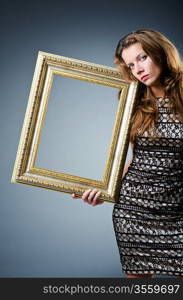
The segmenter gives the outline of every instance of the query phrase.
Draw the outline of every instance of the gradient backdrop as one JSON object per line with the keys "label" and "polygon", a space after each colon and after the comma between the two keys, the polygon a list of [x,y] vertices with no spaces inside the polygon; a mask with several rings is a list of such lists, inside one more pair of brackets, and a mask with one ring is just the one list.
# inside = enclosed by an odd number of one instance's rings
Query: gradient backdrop
{"label": "gradient backdrop", "polygon": [[24,185],[10,183],[14,163],[34,70],[38,50],[105,65],[113,66],[113,56],[116,45],[121,36],[139,28],[148,28],[158,30],[169,37],[183,54],[183,20],[182,16],[183,6],[182,1],[129,1],[102,1],[58,1],[54,0],[50,1],[32,1],[23,3],[18,1],[1,1],[1,45],[0,49],[1,53],[1,86],[0,129],[1,133],[0,166],[0,277],[123,277],[112,222],[112,204],[106,203],[97,207],[92,207],[65,194]]}

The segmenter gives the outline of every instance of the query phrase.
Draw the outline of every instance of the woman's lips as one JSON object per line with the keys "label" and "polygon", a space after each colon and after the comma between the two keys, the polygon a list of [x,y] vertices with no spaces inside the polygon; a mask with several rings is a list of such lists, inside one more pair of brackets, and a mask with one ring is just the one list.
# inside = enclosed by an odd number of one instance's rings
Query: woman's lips
{"label": "woman's lips", "polygon": [[149,77],[149,74],[143,76],[142,75],[141,80],[144,81]]}

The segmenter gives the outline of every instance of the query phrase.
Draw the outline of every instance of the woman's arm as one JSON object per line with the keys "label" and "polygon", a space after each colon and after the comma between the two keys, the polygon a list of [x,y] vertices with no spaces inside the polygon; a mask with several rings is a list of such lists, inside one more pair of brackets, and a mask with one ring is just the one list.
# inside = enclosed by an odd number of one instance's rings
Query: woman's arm
{"label": "woman's arm", "polygon": [[129,161],[125,164],[125,166],[123,171],[122,178],[123,178],[126,173],[127,172],[129,167],[132,162],[132,160],[131,160]]}
{"label": "woman's arm", "polygon": [[[130,165],[132,163],[133,157],[132,158],[132,159],[128,161],[125,165],[122,176],[122,179],[126,173],[127,172]],[[132,150],[132,157],[133,155],[133,149],[134,145],[131,143],[130,143]]]}

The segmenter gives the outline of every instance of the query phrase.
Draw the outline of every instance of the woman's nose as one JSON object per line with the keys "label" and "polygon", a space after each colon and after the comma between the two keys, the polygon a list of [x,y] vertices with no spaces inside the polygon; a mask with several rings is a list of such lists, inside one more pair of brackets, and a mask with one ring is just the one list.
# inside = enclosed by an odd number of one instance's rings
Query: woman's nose
{"label": "woman's nose", "polygon": [[144,68],[140,65],[137,64],[136,67],[136,73],[139,74],[143,72],[144,70]]}

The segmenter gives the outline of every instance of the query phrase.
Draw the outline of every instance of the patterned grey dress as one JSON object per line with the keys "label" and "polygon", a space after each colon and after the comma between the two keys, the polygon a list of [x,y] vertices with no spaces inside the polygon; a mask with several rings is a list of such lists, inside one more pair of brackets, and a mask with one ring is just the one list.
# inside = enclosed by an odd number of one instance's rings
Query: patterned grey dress
{"label": "patterned grey dress", "polygon": [[[171,111],[169,99],[157,98],[156,101],[159,113],[159,117],[155,127],[152,131],[139,136],[134,145],[132,162],[127,172],[123,178],[120,196],[113,210],[113,223],[123,271],[127,274],[156,274],[183,275],[183,123],[176,118],[173,118]],[[149,139],[154,133],[157,137],[155,140]]]}

